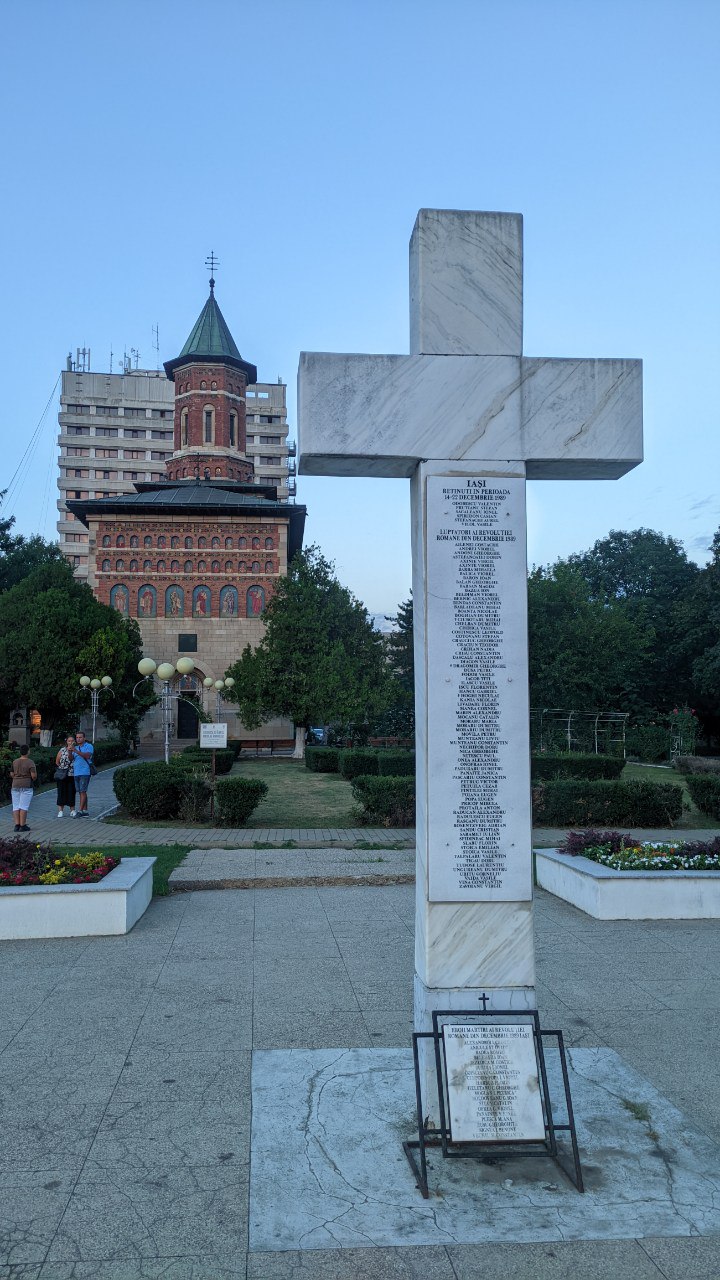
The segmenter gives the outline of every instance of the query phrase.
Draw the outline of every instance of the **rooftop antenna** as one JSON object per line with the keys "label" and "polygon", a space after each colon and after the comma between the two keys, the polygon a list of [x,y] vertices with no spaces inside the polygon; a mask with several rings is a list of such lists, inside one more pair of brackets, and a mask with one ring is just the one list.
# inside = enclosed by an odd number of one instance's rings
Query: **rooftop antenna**
{"label": "rooftop antenna", "polygon": [[111,344],[110,351],[110,356],[109,371],[112,375],[113,367],[113,350]]}
{"label": "rooftop antenna", "polygon": [[138,349],[131,347],[130,352],[131,359],[130,360],[130,364],[132,364],[132,357],[134,357],[134,365],[137,370],[139,362],[140,354]]}
{"label": "rooftop antenna", "polygon": [[159,371],[159,325],[157,324],[152,326],[153,340],[153,347],[156,353],[156,371]]}
{"label": "rooftop antenna", "polygon": [[205,263],[206,267],[210,272],[210,282],[209,280],[211,294],[213,293],[215,284],[214,276],[216,267],[219,266],[219,261],[214,254],[213,250],[206,259]]}

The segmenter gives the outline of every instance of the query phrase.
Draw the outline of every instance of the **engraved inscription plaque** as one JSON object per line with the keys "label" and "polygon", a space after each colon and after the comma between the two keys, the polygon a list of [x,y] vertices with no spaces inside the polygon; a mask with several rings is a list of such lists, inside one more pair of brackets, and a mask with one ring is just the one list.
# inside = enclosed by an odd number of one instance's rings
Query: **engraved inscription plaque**
{"label": "engraved inscription plaque", "polygon": [[504,1142],[544,1140],[545,1132],[532,1027],[526,1024],[471,1023],[467,1024],[446,1024],[443,1031],[452,1142]]}
{"label": "engraved inscription plaque", "polygon": [[531,899],[531,833],[527,659],[527,625],[525,481],[521,475],[479,474],[427,476],[427,557],[428,731],[433,750],[433,767],[428,771],[429,901],[521,901]]}

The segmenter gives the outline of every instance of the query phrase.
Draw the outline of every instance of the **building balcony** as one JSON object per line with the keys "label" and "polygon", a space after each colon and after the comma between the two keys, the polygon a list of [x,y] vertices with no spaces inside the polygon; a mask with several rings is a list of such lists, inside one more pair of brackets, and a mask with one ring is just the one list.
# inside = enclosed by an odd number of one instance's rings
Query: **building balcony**
{"label": "building balcony", "polygon": [[295,461],[288,461],[287,466],[287,471],[289,476],[295,476],[297,472],[297,467]]}
{"label": "building balcony", "polygon": [[287,452],[289,457],[295,458],[297,454],[297,445],[295,441],[287,442]]}

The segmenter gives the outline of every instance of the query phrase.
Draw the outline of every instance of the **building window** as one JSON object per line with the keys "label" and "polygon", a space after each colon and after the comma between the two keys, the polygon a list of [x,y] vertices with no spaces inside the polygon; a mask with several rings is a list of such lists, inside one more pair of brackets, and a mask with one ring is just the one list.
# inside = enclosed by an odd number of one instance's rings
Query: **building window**
{"label": "building window", "polygon": [[81,414],[89,414],[89,405],[78,405],[68,404],[65,411],[76,415]]}
{"label": "building window", "polygon": [[192,562],[186,560],[184,567],[184,573],[188,574],[192,573],[193,569]]}
{"label": "building window", "polygon": [[234,447],[236,443],[236,438],[237,416],[235,412],[231,412],[229,420],[229,442],[230,446]]}
{"label": "building window", "polygon": [[214,435],[214,409],[206,407],[204,410],[204,443],[213,443]]}
{"label": "building window", "polygon": [[90,436],[90,426],[68,426],[68,435],[79,435]]}
{"label": "building window", "polygon": [[172,440],[173,436],[172,432],[160,430],[151,430],[151,438],[155,440]]}
{"label": "building window", "polygon": [[188,443],[188,411],[184,410],[181,416],[181,447],[187,447]]}
{"label": "building window", "polygon": [[134,449],[125,449],[123,452],[123,456],[125,460],[136,460],[145,458],[145,451]]}
{"label": "building window", "polygon": [[161,535],[158,538],[158,548],[166,548],[166,540],[165,536]]}
{"label": "building window", "polygon": [[200,381],[200,388],[201,390],[205,390],[207,385],[205,380]]}
{"label": "building window", "polygon": [[260,545],[260,539],[257,537],[253,537],[252,542],[252,549],[259,549]]}
{"label": "building window", "polygon": [[240,573],[244,573],[248,570],[246,570],[246,565],[244,561],[240,561],[239,564],[238,569]]}
{"label": "building window", "polygon": [[118,458],[119,454],[117,448],[96,448],[95,453],[95,458]]}
{"label": "building window", "polygon": [[269,537],[265,539],[265,549],[272,549],[274,545],[273,538]]}
{"label": "building window", "polygon": [[89,457],[89,448],[73,446],[69,446],[66,450],[66,456],[74,456]]}
{"label": "building window", "polygon": [[96,436],[106,437],[107,438],[118,437],[119,432],[117,428],[110,428],[102,424],[101,424],[96,427]]}
{"label": "building window", "polygon": [[167,456],[165,452],[155,450],[151,450],[151,460],[164,460],[166,456]]}
{"label": "building window", "polygon": [[109,470],[102,470],[100,478],[107,480],[111,478],[111,474]]}
{"label": "building window", "polygon": [[89,478],[89,471],[81,469],[74,469],[73,474],[74,478]]}
{"label": "building window", "polygon": [[260,566],[259,562],[252,562],[251,573],[256,574],[260,572]]}
{"label": "building window", "polygon": [[145,411],[138,408],[131,408],[125,407],[124,412],[124,416],[127,418],[137,418],[145,414]]}
{"label": "building window", "polygon": [[184,634],[182,633],[178,635],[178,652],[194,653],[197,652],[197,634]]}

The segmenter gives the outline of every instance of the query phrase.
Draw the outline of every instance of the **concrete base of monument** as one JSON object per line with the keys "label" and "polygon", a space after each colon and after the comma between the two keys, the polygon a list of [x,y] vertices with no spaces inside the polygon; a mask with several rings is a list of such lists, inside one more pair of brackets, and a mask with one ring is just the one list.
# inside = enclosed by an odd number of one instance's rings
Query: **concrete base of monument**
{"label": "concrete base of monument", "polygon": [[145,912],[152,898],[154,857],[133,857],[125,859],[98,883],[32,886],[9,886],[0,888],[0,939],[35,939],[114,935],[128,933]]}
{"label": "concrete base of monument", "polygon": [[[499,1161],[443,1160],[439,1150],[429,1156],[430,1200],[422,1199],[402,1150],[402,1140],[417,1136],[412,1055],[409,1049],[342,1049],[259,1051],[253,1057],[253,1107],[250,1203],[250,1248],[253,1252],[382,1246],[496,1242],[529,1242],[707,1235],[720,1233],[720,1147],[688,1126],[682,1114],[609,1049],[570,1049],[570,1078],[586,1191],[580,1195],[550,1158],[515,1157]],[[560,1097],[558,1067],[548,1055],[552,1098]]]}
{"label": "concrete base of monument", "polygon": [[535,853],[537,884],[595,918],[611,920],[619,919],[720,919],[720,873],[713,871],[615,871],[583,857],[566,855],[552,849],[538,849]]}

